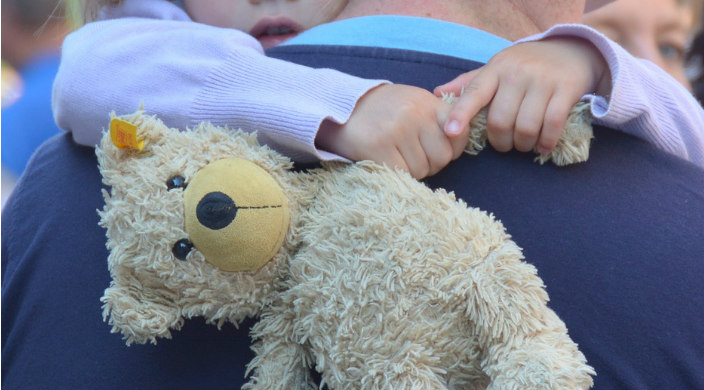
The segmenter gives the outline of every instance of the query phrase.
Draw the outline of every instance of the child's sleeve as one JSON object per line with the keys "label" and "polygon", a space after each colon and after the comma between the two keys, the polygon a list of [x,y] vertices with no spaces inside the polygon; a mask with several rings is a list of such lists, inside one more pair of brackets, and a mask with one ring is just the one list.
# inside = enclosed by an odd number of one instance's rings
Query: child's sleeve
{"label": "child's sleeve", "polygon": [[688,90],[659,67],[647,60],[637,59],[620,46],[592,28],[584,25],[557,25],[545,32],[520,41],[532,41],[557,36],[572,36],[588,40],[599,50],[608,63],[612,78],[612,88],[610,96],[587,95],[583,98],[591,103],[591,110],[596,123],[608,126],[643,139],[666,151],[704,167],[704,111],[701,106]]}
{"label": "child's sleeve", "polygon": [[98,143],[112,110],[119,115],[133,112],[142,104],[148,113],[158,114],[169,127],[184,128],[205,121],[247,131],[257,131],[260,140],[297,161],[305,162],[341,158],[333,154],[315,149],[315,138],[321,123],[327,119],[341,124],[347,121],[360,97],[385,81],[362,79],[329,69],[314,69],[266,57],[258,41],[243,32],[209,26],[185,20],[168,20],[132,17],[103,20],[87,24],[67,37],[64,43],[61,63],[54,86],[53,103],[55,119],[61,128],[71,131],[75,140],[80,144],[92,146]]}

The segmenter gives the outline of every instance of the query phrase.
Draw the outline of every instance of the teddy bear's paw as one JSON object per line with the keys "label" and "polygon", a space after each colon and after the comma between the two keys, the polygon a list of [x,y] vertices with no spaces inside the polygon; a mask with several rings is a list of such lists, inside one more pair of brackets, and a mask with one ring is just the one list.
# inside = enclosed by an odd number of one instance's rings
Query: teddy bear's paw
{"label": "teddy bear's paw", "polygon": [[149,342],[156,344],[156,338],[171,338],[171,329],[177,330],[181,328],[184,320],[177,309],[157,302],[136,299],[131,291],[126,288],[111,287],[106,290],[104,296],[100,299],[103,304],[103,320],[112,325],[112,333],[121,333],[128,346],[133,343],[143,344]]}
{"label": "teddy bear's paw", "polygon": [[281,378],[274,378],[268,377],[256,376],[251,378],[249,382],[242,386],[241,390],[273,390],[277,389],[286,390],[316,390],[319,388],[310,381],[308,377],[304,378],[300,378],[300,380],[292,383],[289,381],[282,381]]}
{"label": "teddy bear's paw", "polygon": [[562,166],[588,161],[591,141],[593,138],[592,120],[589,103],[581,102],[574,106],[569,116],[562,134],[557,144],[553,150],[546,154],[540,154],[536,149],[535,152],[539,154],[534,160],[542,164],[548,161],[552,160],[555,165]]}
{"label": "teddy bear's paw", "polygon": [[[534,160],[542,164],[551,160],[556,166],[563,166],[587,161],[589,157],[589,150],[593,134],[590,107],[588,102],[580,102],[573,107],[569,115],[562,134],[555,148],[547,154],[540,154],[537,149],[533,151],[539,155]],[[486,147],[487,137],[487,109],[483,108],[470,122],[470,132],[464,152],[471,155],[476,155]],[[451,93],[442,95],[441,100],[452,105],[457,101],[457,97]]]}
{"label": "teddy bear's paw", "polygon": [[[545,345],[536,350],[514,351],[493,368],[496,373],[486,390],[517,390],[524,389],[547,390],[585,390],[591,388],[593,382],[592,375],[596,375],[593,369],[587,365],[583,355],[570,345],[562,348]],[[572,351],[574,356],[570,355],[567,351]]]}

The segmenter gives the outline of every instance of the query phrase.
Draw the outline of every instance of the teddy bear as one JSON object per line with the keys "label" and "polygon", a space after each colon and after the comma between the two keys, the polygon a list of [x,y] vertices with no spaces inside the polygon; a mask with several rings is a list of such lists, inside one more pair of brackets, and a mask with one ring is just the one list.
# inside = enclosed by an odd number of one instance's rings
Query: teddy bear
{"label": "teddy bear", "polygon": [[[100,225],[106,229],[111,281],[102,298],[104,319],[130,343],[154,342],[180,328],[186,319],[200,315],[213,325],[237,324],[249,316],[259,319],[251,330],[255,358],[249,363],[247,389],[413,389],[585,389],[591,387],[595,373],[568,334],[566,326],[547,305],[548,296],[535,268],[523,259],[522,251],[493,215],[468,205],[443,189],[433,190],[404,172],[370,162],[329,162],[308,170],[296,169],[289,159],[257,141],[256,135],[203,123],[185,132],[172,128],[141,110],[113,120],[96,153],[103,178],[105,206],[99,211]],[[589,121],[581,118],[574,126],[583,130]],[[484,146],[480,138],[474,141],[477,151]],[[318,371],[320,384],[313,379],[312,370]]]}

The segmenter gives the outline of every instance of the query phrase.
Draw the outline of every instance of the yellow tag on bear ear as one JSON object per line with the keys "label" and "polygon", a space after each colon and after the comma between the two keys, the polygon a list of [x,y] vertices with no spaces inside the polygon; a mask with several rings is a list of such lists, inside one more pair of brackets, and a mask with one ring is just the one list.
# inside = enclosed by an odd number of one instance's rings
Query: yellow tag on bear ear
{"label": "yellow tag on bear ear", "polygon": [[120,149],[134,149],[141,151],[144,145],[144,140],[138,139],[137,134],[137,126],[124,120],[117,118],[113,118],[110,123],[110,133],[112,142]]}

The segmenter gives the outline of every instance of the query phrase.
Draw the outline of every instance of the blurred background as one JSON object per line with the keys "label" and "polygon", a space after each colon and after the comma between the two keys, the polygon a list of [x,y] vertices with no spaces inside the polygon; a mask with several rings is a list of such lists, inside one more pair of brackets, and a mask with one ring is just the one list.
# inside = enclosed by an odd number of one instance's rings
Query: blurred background
{"label": "blurred background", "polygon": [[54,76],[58,67],[61,43],[69,30],[64,15],[62,4],[59,0],[1,0],[1,43],[2,69],[1,85],[2,97],[2,109],[0,120],[0,139],[2,167],[2,200],[3,204],[34,151],[43,141],[59,132],[53,120],[51,109],[51,89]]}
{"label": "blurred background", "polygon": [[701,81],[701,59],[702,55],[701,38],[698,45],[692,45],[693,39],[700,29],[702,22],[702,0],[618,0],[585,15],[584,22],[600,31],[623,47],[636,57],[643,58],[651,61],[666,71],[691,91],[696,80]]}
{"label": "blurred background", "polygon": [[[1,0],[2,74],[1,82],[2,100],[2,112],[0,118],[0,135],[2,170],[2,201],[3,205],[34,151],[42,142],[60,131],[55,125],[51,111],[51,90],[54,76],[58,67],[61,42],[70,29],[61,0]],[[654,62],[695,93],[700,102],[704,101],[704,38],[700,32],[703,19],[702,0],[618,0],[585,16],[585,23],[598,29],[637,56]]]}

